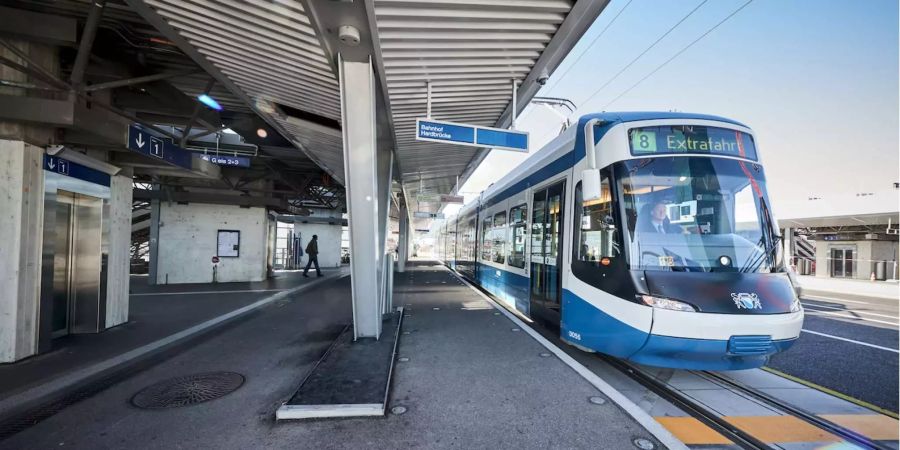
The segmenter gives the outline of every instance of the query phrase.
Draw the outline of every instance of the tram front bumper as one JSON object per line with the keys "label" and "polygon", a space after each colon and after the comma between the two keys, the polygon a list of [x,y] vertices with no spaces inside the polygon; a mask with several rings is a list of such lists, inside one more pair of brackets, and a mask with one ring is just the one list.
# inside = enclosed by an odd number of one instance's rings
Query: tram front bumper
{"label": "tram front bumper", "polygon": [[765,315],[739,315],[692,313],[660,310],[656,308],[651,333],[643,347],[627,359],[643,364],[682,369],[707,370],[740,370],[760,367],[765,364],[770,356],[789,349],[799,336],[803,319],[803,312]]}

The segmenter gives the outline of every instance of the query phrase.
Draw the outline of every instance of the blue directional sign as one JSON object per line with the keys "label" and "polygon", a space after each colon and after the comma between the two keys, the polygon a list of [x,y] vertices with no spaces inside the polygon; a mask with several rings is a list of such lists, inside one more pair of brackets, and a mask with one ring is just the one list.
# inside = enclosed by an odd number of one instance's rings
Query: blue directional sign
{"label": "blue directional sign", "polygon": [[192,169],[192,153],[178,146],[166,139],[160,138],[152,135],[147,131],[136,125],[129,126],[127,148],[133,151],[155,158],[160,159],[170,164],[175,165],[190,170]]}
{"label": "blue directional sign", "polygon": [[44,170],[105,186],[110,186],[110,175],[92,168],[70,161],[60,157],[48,155],[45,154],[43,165]]}
{"label": "blue directional sign", "polygon": [[248,168],[251,164],[250,158],[238,156],[220,155],[214,155],[204,154],[199,157],[205,161],[222,166],[233,167],[243,167]]}
{"label": "blue directional sign", "polygon": [[485,127],[426,119],[417,119],[416,124],[417,134],[415,139],[422,141],[448,143],[460,145],[484,147],[522,152],[528,152],[528,133],[519,131]]}

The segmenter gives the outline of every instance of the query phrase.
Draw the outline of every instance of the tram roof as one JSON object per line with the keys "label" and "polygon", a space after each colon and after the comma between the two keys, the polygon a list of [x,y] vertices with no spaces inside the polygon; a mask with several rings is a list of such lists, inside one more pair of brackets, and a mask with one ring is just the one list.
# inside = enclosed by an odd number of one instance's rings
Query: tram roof
{"label": "tram roof", "polygon": [[732,119],[720,116],[706,114],[682,112],[642,111],[628,111],[624,112],[604,112],[584,115],[579,118],[579,125],[583,127],[584,123],[592,119],[599,119],[607,122],[616,123],[651,120],[680,119],[689,120],[706,120],[723,122],[749,128],[747,125]]}

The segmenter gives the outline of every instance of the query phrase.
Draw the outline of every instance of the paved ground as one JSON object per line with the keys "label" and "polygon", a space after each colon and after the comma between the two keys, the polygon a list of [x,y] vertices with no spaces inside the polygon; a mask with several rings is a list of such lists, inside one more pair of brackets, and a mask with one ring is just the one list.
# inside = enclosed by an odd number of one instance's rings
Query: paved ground
{"label": "paved ground", "polygon": [[[105,390],[0,443],[0,448],[20,449],[71,448],[449,448],[633,448],[632,439],[649,435],[641,426],[612,403],[593,405],[587,399],[598,391],[555,357],[541,357],[544,348],[524,332],[511,330],[515,325],[445,271],[427,266],[415,268],[408,276],[398,276],[396,303],[410,305],[410,317],[406,317],[398,355],[411,360],[397,364],[390,406],[406,406],[407,413],[382,418],[274,423],[274,413],[351,317],[348,278],[314,287],[306,296],[293,296],[257,310],[253,315],[217,336]],[[245,384],[235,392],[220,399],[188,407],[155,411],[141,410],[130,405],[129,399],[143,387],[175,376],[216,370],[235,371],[247,376]]]}
{"label": "paved ground", "polygon": [[898,317],[898,300],[837,293],[826,296],[805,296],[802,300],[806,314],[803,332],[799,341],[789,350],[772,358],[770,367],[886,409],[898,412]]}
{"label": "paved ground", "polygon": [[54,340],[52,351],[16,363],[0,365],[0,400],[21,391],[56,378],[64,374],[115,356],[168,336],[202,322],[274,294],[281,290],[298,286],[315,278],[303,279],[299,272],[279,272],[275,278],[263,282],[253,283],[187,284],[148,286],[146,276],[131,276],[130,322],[98,334],[70,335]]}

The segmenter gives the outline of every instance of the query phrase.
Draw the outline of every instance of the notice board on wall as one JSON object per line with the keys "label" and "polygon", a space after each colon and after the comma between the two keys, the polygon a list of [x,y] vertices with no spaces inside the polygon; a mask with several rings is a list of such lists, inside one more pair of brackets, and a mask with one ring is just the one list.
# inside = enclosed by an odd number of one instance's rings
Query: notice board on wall
{"label": "notice board on wall", "polygon": [[217,256],[222,257],[239,257],[240,237],[240,230],[218,230],[217,235]]}

